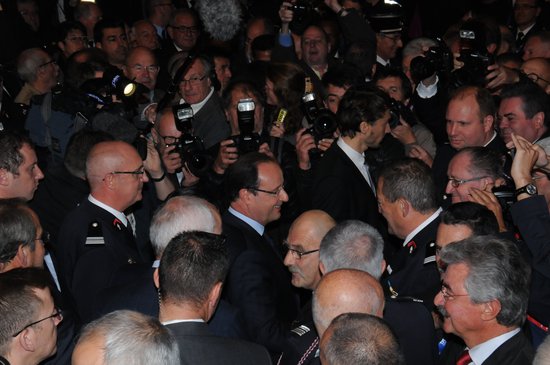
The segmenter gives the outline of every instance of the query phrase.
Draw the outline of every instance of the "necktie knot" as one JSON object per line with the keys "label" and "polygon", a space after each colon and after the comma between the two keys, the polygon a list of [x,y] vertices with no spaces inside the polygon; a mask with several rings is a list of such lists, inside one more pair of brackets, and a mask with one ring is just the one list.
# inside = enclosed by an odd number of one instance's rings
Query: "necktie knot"
{"label": "necktie knot", "polygon": [[457,360],[456,365],[466,365],[470,363],[472,359],[471,359],[468,348],[466,349]]}

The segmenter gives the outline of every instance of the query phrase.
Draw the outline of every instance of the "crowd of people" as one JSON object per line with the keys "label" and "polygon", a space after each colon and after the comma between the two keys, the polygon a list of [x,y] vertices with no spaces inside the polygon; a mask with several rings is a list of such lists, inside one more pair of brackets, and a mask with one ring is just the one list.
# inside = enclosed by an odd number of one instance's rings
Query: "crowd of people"
{"label": "crowd of people", "polygon": [[550,364],[550,92],[550,2],[542,0],[431,1],[351,0],[209,0],[77,1],[0,0],[0,364],[326,364],[462,364]]}

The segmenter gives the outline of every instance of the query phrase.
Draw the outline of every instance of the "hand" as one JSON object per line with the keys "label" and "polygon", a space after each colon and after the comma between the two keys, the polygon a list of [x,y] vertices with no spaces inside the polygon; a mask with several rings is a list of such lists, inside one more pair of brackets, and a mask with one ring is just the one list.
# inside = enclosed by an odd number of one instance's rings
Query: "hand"
{"label": "hand", "polygon": [[433,160],[431,156],[425,149],[418,145],[413,145],[410,150],[408,154],[409,157],[416,158],[424,162],[430,167],[432,167],[433,161]]}
{"label": "hand", "polygon": [[[531,171],[536,162],[539,160],[540,145],[538,149],[522,137],[512,134],[512,142],[516,149],[516,151],[511,168],[511,174],[517,188],[524,186],[532,181],[531,175]],[[543,162],[544,157],[540,157]],[[544,151],[541,152],[545,155]]]}
{"label": "hand", "polygon": [[399,126],[398,124],[395,128],[394,127],[391,131],[392,136],[399,140],[402,144],[407,145],[417,143],[417,141],[412,129],[408,123],[407,124],[401,116],[400,118]]}
{"label": "hand", "polygon": [[213,169],[216,173],[220,174],[224,174],[225,170],[238,159],[239,155],[238,154],[238,150],[236,146],[234,146],[234,141],[230,139],[221,142],[217,157],[213,165]]}
{"label": "hand", "polygon": [[182,162],[180,154],[176,152],[176,146],[174,145],[165,146],[161,148],[161,156],[162,160],[167,172],[173,174],[182,167]]}
{"label": "hand", "polygon": [[258,152],[265,154],[274,159],[275,159],[275,157],[268,144],[264,142],[259,147]]}
{"label": "hand", "polygon": [[325,4],[333,11],[336,13],[338,13],[342,8],[338,0],[324,0]]}
{"label": "hand", "polygon": [[327,138],[320,140],[317,146],[320,150],[324,152],[329,149],[335,140],[336,139],[325,139]]}
{"label": "hand", "polygon": [[316,147],[314,139],[312,135],[308,133],[304,133],[306,129],[302,127],[296,134],[296,150],[299,168],[303,170],[307,170],[311,169],[309,152],[311,149]]}
{"label": "hand", "polygon": [[465,65],[464,64],[463,62],[458,60],[459,56],[460,58],[460,53],[453,53],[453,70],[456,70],[461,68]]}
{"label": "hand", "polygon": [[486,75],[486,79],[488,82],[486,86],[489,89],[495,89],[506,84],[510,84],[519,81],[519,76],[518,71],[506,67],[500,66],[496,64],[488,66],[487,70],[490,72]]}
{"label": "hand", "polygon": [[157,105],[159,104],[155,103],[151,103],[153,104],[149,104],[145,109],[143,113],[144,113],[146,120],[150,123],[154,124],[156,120],[157,112],[156,114]]}
{"label": "hand", "polygon": [[281,5],[280,9],[279,10],[279,16],[283,25],[286,24],[288,25],[293,19],[293,12],[291,9],[293,3],[288,1],[284,1]]}
{"label": "hand", "polygon": [[285,129],[283,125],[279,126],[275,125],[277,124],[272,124],[272,127],[270,131],[270,136],[280,138],[284,137]]}
{"label": "hand", "polygon": [[189,169],[186,163],[182,168],[182,173],[183,171],[184,178],[182,182],[182,187],[190,187],[198,183],[200,179],[200,178],[194,175]]}
{"label": "hand", "polygon": [[151,138],[147,138],[147,157],[144,163],[144,168],[149,174],[152,178],[160,178],[164,173],[160,156]]}
{"label": "hand", "polygon": [[499,227],[500,232],[505,232],[507,229],[504,220],[501,206],[497,198],[493,192],[492,194],[492,189],[495,185],[491,183],[486,186],[485,190],[481,190],[476,188],[471,188],[469,191],[469,197],[470,201],[480,204],[486,207],[493,212],[497,220]]}

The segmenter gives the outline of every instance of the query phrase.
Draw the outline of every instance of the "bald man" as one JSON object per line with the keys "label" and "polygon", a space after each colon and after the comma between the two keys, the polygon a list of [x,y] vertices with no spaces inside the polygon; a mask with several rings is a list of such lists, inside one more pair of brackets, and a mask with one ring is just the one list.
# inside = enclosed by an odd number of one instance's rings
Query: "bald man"
{"label": "bald man", "polygon": [[[322,210],[312,210],[302,213],[291,225],[288,236],[284,243],[288,251],[283,262],[292,274],[292,285],[296,287],[314,291],[321,280],[321,273],[319,269],[319,250],[321,241],[329,230],[337,224],[332,217]],[[318,336],[314,326],[311,310],[311,301],[308,301],[303,307],[298,317],[295,321],[283,353],[280,364],[297,364],[304,356],[308,360],[315,358],[315,351],[309,351],[312,344],[318,342]]]}
{"label": "bald man", "polygon": [[98,143],[91,149],[86,162],[86,176],[90,186],[90,196],[67,216],[60,229],[59,238],[60,265],[69,290],[74,300],[76,309],[85,324],[93,319],[92,307],[103,298],[97,298],[97,293],[108,285],[115,270],[124,264],[134,264],[142,261],[138,253],[132,230],[124,211],[135,203],[141,200],[143,183],[148,181],[143,162],[134,147],[124,142],[112,141]]}
{"label": "bald man", "polygon": [[521,65],[521,69],[528,77],[539,85],[548,94],[550,94],[550,60],[546,58],[538,57],[537,58],[533,58],[526,61]]}
{"label": "bald man", "polygon": [[322,336],[334,318],[343,313],[364,313],[376,316],[382,318],[385,303],[383,290],[378,280],[369,274],[363,271],[354,269],[338,269],[323,276],[323,277],[314,293],[313,300],[313,315],[315,326],[320,337]]}

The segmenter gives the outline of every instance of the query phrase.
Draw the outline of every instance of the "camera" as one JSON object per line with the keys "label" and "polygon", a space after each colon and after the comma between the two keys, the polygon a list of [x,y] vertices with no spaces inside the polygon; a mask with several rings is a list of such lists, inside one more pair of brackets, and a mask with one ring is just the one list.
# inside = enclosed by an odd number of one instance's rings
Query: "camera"
{"label": "camera", "polygon": [[289,25],[291,32],[298,34],[302,34],[308,25],[312,23],[316,16],[316,13],[311,0],[309,1],[303,0],[299,0],[292,5],[289,9],[293,11],[293,20]]}
{"label": "camera", "polygon": [[483,31],[479,29],[474,30],[466,29],[461,29],[459,32],[461,45],[460,56],[458,60],[464,63],[463,67],[453,72],[451,79],[451,86],[457,88],[466,85],[484,86],[486,83],[486,76],[489,72],[487,69],[488,66],[495,63],[493,55],[489,54],[483,41],[484,35],[477,34]]}
{"label": "camera", "polygon": [[402,117],[404,121],[412,127],[417,124],[417,119],[413,112],[406,106],[402,102],[392,99],[391,98],[390,105],[390,114],[389,125],[391,130],[400,125],[400,118]]}
{"label": "camera", "polygon": [[439,45],[429,48],[426,52],[424,56],[418,56],[413,59],[410,64],[410,69],[411,77],[416,84],[436,73],[443,75],[448,75],[452,69],[452,56],[450,50],[443,42],[438,39]]}
{"label": "camera", "polygon": [[254,133],[254,123],[255,103],[250,97],[245,99],[240,99],[237,106],[237,115],[240,134],[230,138],[234,141],[233,146],[238,148],[238,153],[242,155],[251,152],[257,152],[261,143],[259,134]]}
{"label": "camera", "polygon": [[182,134],[178,141],[175,144],[175,153],[179,153],[182,160],[187,166],[192,174],[198,177],[200,177],[204,175],[210,166],[212,158],[206,153],[202,139],[192,134],[193,129],[192,124],[194,116],[193,111],[190,105],[186,103],[172,106],[173,115],[174,113],[176,127]]}
{"label": "camera", "polygon": [[[323,139],[332,139],[334,133],[338,127],[338,123],[336,117],[332,112],[325,108],[320,108],[318,102],[314,93],[306,93],[302,98],[302,105],[305,116],[310,125],[310,127],[303,133],[309,133],[314,137],[316,145]],[[316,155],[316,154],[320,155],[321,151],[317,148],[310,149],[310,154]]]}

